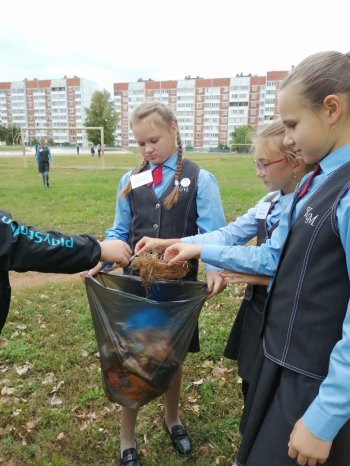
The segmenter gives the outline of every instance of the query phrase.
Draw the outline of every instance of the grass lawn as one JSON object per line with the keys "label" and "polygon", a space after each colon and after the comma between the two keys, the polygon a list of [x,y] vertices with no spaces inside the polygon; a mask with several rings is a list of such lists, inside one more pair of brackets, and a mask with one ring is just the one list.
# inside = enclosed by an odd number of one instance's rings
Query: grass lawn
{"label": "grass lawn", "polygon": [[[75,466],[116,465],[119,454],[119,430],[120,408],[107,400],[102,389],[96,342],[84,286],[79,278],[65,282],[14,288],[10,314],[2,336],[8,339],[8,346],[0,348],[0,464],[8,465]],[[138,418],[137,439],[143,466],[212,465],[230,465],[239,442],[238,426],[242,405],[239,382],[235,363],[222,357],[223,349],[236,311],[242,297],[242,287],[228,286],[223,293],[205,304],[200,319],[201,353],[189,355],[185,361],[181,403],[181,416],[191,435],[195,451],[191,458],[184,460],[176,457],[162,428],[163,410],[162,399],[157,399],[142,408]],[[85,155],[55,156],[53,151],[54,165],[50,177],[51,189],[44,190],[32,156],[20,157],[0,157],[1,184],[0,188],[1,208],[11,211],[13,217],[41,228],[60,230],[67,233],[91,233],[102,240],[105,230],[113,223],[116,188],[121,175],[139,161],[139,156],[108,153],[103,160]],[[257,178],[249,156],[204,154],[188,154],[189,158],[216,175],[219,183],[227,220],[231,221],[248,209],[266,192]]]}

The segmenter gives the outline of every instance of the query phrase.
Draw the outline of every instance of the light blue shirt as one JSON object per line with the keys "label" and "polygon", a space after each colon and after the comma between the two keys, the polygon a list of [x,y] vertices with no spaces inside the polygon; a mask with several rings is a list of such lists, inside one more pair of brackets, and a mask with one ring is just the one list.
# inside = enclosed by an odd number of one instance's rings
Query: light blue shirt
{"label": "light blue shirt", "polygon": [[[343,325],[342,339],[335,346],[330,357],[329,371],[326,378],[321,384],[318,394],[303,416],[303,420],[308,429],[317,437],[327,441],[332,441],[340,429],[350,418],[350,303],[349,301]],[[202,260],[211,264],[238,271],[268,275],[273,276],[279,259],[280,252],[288,232],[288,210],[281,215],[279,226],[273,233],[270,240],[259,247],[253,246],[246,247],[238,246],[234,247],[207,245],[203,246],[201,256]],[[331,174],[339,167],[350,161],[350,143],[336,150],[320,161],[321,171],[319,175],[313,179],[309,192],[297,203],[292,216],[292,224],[310,197]],[[340,237],[346,256],[347,271],[350,277],[350,191],[348,190],[339,201],[336,211],[337,224],[340,233]]]}
{"label": "light blue shirt", "polygon": [[[226,245],[230,246],[235,245],[243,245],[252,239],[257,235],[260,221],[258,212],[261,212],[262,205],[270,198],[273,193],[268,193],[253,207],[244,214],[226,226],[214,231],[200,235],[186,237],[181,239],[181,242],[195,244],[203,244]],[[283,211],[290,208],[293,198],[293,193],[283,195],[279,192],[275,192],[275,196],[273,197],[271,209],[265,218],[267,228],[269,229],[278,222]]]}
{"label": "light blue shirt", "polygon": [[[218,229],[226,224],[224,213],[217,182],[214,176],[205,170],[201,169],[199,170],[196,204],[198,217],[197,222],[198,229],[200,233],[206,233],[210,231]],[[118,187],[116,205],[116,212],[113,227],[106,231],[106,239],[118,239],[128,242],[132,218],[132,214],[130,198],[118,196],[120,192],[129,181],[131,173],[129,170],[121,179]],[[162,178],[162,182],[156,186],[149,188],[154,190],[157,197],[161,196],[172,182],[177,166],[177,152],[163,163]],[[214,266],[207,265],[206,269],[222,270]],[[156,165],[150,164],[152,170]],[[174,219],[174,221],[181,221],[181,219]]]}

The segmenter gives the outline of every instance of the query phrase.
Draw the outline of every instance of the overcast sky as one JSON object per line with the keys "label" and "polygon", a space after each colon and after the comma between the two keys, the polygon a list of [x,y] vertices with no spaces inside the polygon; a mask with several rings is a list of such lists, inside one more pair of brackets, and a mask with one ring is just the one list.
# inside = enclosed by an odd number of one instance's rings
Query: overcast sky
{"label": "overcast sky", "polygon": [[175,0],[98,0],[94,2],[77,0],[16,0],[2,2],[0,9],[0,82],[21,80],[25,78],[51,79],[77,76],[95,81],[111,92],[113,82],[135,81],[139,78],[159,80],[182,79],[187,75],[209,78],[234,76],[238,73],[264,74],[269,70],[288,70],[309,54],[323,50],[336,50],[344,52],[350,51],[349,0],[213,0]]}

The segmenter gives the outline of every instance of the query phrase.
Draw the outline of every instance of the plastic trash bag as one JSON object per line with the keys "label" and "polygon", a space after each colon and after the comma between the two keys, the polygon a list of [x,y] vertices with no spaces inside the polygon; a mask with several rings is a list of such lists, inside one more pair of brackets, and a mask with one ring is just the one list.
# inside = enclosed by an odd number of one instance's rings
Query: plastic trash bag
{"label": "plastic trash bag", "polygon": [[126,275],[115,275],[102,272],[93,277],[86,277],[85,283],[100,355],[103,386],[107,399],[129,408],[137,408],[166,392],[176,371],[182,364],[186,356],[198,319],[203,304],[207,296],[207,288],[205,282],[163,280],[153,282],[146,292],[139,277]]}

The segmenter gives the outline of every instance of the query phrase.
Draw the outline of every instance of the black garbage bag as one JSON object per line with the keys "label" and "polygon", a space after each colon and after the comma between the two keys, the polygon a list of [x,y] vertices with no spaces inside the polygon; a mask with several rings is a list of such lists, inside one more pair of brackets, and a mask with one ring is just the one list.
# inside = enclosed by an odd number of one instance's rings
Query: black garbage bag
{"label": "black garbage bag", "polygon": [[182,364],[186,356],[199,316],[203,304],[207,296],[207,288],[204,282],[164,280],[154,281],[146,292],[139,277],[126,275],[118,275],[101,272],[94,277],[87,277],[85,281],[87,293],[99,350],[104,391],[108,399],[129,408],[137,408],[166,392],[176,371]]}

